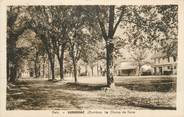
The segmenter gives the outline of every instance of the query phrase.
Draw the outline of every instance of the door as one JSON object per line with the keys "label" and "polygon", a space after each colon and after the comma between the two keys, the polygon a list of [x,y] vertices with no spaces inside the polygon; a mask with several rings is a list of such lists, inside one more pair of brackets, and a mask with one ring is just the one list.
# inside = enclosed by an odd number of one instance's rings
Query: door
{"label": "door", "polygon": [[159,74],[162,75],[162,67],[159,67]]}

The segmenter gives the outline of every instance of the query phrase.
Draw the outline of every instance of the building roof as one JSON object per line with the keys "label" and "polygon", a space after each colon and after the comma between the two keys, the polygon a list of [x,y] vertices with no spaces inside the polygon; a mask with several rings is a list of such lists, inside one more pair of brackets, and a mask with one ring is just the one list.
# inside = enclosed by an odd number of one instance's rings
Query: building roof
{"label": "building roof", "polygon": [[154,70],[152,69],[154,68],[150,65],[146,64],[141,67],[141,68],[143,72],[150,71]]}
{"label": "building roof", "polygon": [[122,62],[117,66],[117,70],[122,70],[135,69],[137,68],[135,64],[132,63],[134,62]]}

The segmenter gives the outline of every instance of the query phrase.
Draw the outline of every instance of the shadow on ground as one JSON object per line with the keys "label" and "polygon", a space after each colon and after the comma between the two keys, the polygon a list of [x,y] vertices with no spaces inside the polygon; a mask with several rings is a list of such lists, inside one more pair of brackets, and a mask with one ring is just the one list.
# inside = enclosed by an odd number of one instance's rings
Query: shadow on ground
{"label": "shadow on ground", "polygon": [[[159,88],[154,86],[137,84],[129,81],[127,84],[119,83],[115,85],[119,86],[115,89],[111,89],[107,90],[104,84],[100,84],[96,85],[97,84],[80,83],[74,84],[76,83],[68,83],[61,81],[55,81],[55,82],[44,80],[23,80],[16,83],[8,88],[7,93],[7,110],[40,110],[57,109],[61,110],[76,109],[130,109],[160,109],[175,110],[176,107],[175,103],[176,95],[174,90],[163,90],[163,91]],[[164,86],[167,89],[171,89],[169,86],[169,88]],[[152,83],[151,81],[147,84]],[[162,91],[158,92],[157,90]],[[142,87],[139,89],[137,88]]]}
{"label": "shadow on ground", "polygon": [[94,84],[82,83],[67,83],[65,84],[64,84],[58,87],[59,88],[61,88],[69,90],[73,90],[88,91],[94,91],[101,90],[105,87],[107,86],[103,84],[96,84],[98,85]]}

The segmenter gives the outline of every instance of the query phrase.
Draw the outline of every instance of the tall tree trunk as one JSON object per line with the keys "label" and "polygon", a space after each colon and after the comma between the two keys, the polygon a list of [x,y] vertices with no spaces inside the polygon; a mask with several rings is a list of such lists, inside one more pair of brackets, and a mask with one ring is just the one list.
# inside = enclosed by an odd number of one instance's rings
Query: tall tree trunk
{"label": "tall tree trunk", "polygon": [[54,55],[53,55],[50,53],[48,53],[48,56],[50,64],[51,71],[52,79],[53,81],[55,78],[55,70],[54,67],[55,69],[54,59]]}
{"label": "tall tree trunk", "polygon": [[36,54],[34,62],[34,66],[35,78],[39,77],[38,76],[38,69],[39,71],[37,63],[38,61],[38,52],[36,52]]}
{"label": "tall tree trunk", "polygon": [[60,66],[60,80],[63,80],[64,78],[64,49],[61,49],[61,54],[59,62]]}
{"label": "tall tree trunk", "polygon": [[47,75],[49,81],[50,78],[50,63],[49,65],[50,61],[48,58],[47,64],[48,66],[47,65],[48,70],[48,74]]}
{"label": "tall tree trunk", "polygon": [[106,28],[105,23],[107,22],[105,22],[99,18],[98,19],[98,20],[102,34],[103,37],[106,42],[106,65],[107,69],[106,73],[107,77],[107,86],[109,87],[116,86],[114,85],[113,72],[113,50],[114,46],[112,42],[113,38],[118,26],[119,26],[120,23],[124,13],[124,9],[121,10],[119,17],[116,22],[117,23],[114,23],[115,15],[115,7],[116,6],[112,5],[110,6],[109,7],[108,25],[108,31]]}
{"label": "tall tree trunk", "polygon": [[47,77],[46,76],[46,71],[45,73],[46,69],[46,63],[47,65],[46,61],[47,59],[44,54],[43,59],[43,63],[42,68],[43,72],[42,70],[43,78]]}
{"label": "tall tree trunk", "polygon": [[9,53],[8,55],[9,50],[7,50],[7,67],[6,65],[7,69],[6,67],[7,71],[7,81],[9,81],[10,77],[10,71],[9,73],[10,69],[10,65],[8,64],[10,64],[9,55]]}
{"label": "tall tree trunk", "polygon": [[17,75],[17,65],[12,65],[11,70],[10,68],[11,71],[10,76],[10,80],[9,81],[13,83],[16,81]]}
{"label": "tall tree trunk", "polygon": [[11,56],[9,60],[11,61],[10,74],[10,82],[15,82],[17,77],[17,61],[16,57],[17,59],[16,54],[16,40],[17,39],[13,38],[10,45],[12,46],[10,48]]}
{"label": "tall tree trunk", "polygon": [[[64,78],[64,55],[65,47],[66,43],[64,43],[60,46],[58,47],[57,48],[56,55],[59,63],[60,75],[60,80],[63,80]],[[61,47],[60,51],[59,49]]]}
{"label": "tall tree trunk", "polygon": [[77,67],[74,53],[74,49],[72,47],[72,54],[71,52],[72,56],[71,59],[72,57],[73,68],[73,72],[75,83],[77,83]]}
{"label": "tall tree trunk", "polygon": [[115,86],[114,83],[113,73],[114,69],[113,64],[113,53],[114,45],[112,41],[113,40],[114,30],[113,26],[114,24],[114,8],[115,8],[114,6],[110,6],[109,9],[109,27],[108,34],[106,40],[106,59],[107,73],[106,71],[107,79],[107,83],[108,87],[113,87]]}
{"label": "tall tree trunk", "polygon": [[113,64],[113,50],[114,46],[112,42],[113,38],[113,37],[120,22],[123,15],[123,10],[122,10],[118,19],[115,25],[114,24],[115,11],[115,7],[116,6],[113,5],[109,6],[109,10],[108,23],[108,32],[105,27],[105,22],[104,22],[100,19],[98,19],[98,20],[102,34],[103,37],[106,43],[106,69],[107,85],[109,87],[114,87],[115,85],[114,86],[113,70],[114,69]]}
{"label": "tall tree trunk", "polygon": [[75,83],[77,83],[77,70],[76,63],[73,64],[74,70],[73,72],[74,74]]}
{"label": "tall tree trunk", "polygon": [[[50,64],[51,73],[52,77],[51,75],[53,81],[55,78],[55,63],[54,65],[55,58],[55,54],[53,54],[53,51],[52,53],[51,48],[48,48],[48,43],[45,41],[43,41],[45,47],[48,57]],[[48,74],[50,72],[49,67],[48,65]],[[49,76],[50,78],[50,75]]]}
{"label": "tall tree trunk", "polygon": [[53,61],[50,63],[51,65],[50,64],[51,68],[52,80],[56,79],[55,78],[55,72],[54,68],[55,64],[54,66],[54,61]]}
{"label": "tall tree trunk", "polygon": [[72,56],[73,68],[73,72],[75,83],[77,83],[77,67],[74,55]]}
{"label": "tall tree trunk", "polygon": [[107,86],[110,87],[114,86],[114,82],[113,73],[114,70],[112,69],[114,68],[113,65],[113,48],[114,46],[112,42],[112,38],[111,40],[110,37],[106,43],[106,68],[107,66],[106,70],[107,70],[106,74],[107,80]]}
{"label": "tall tree trunk", "polygon": [[88,76],[88,72],[87,67],[88,67],[86,63],[85,68],[85,75]]}
{"label": "tall tree trunk", "polygon": [[141,74],[141,64],[139,62],[138,67],[138,76],[142,75]]}
{"label": "tall tree trunk", "polygon": [[39,63],[38,70],[38,77],[40,77],[41,71],[40,73],[41,67]]}
{"label": "tall tree trunk", "polygon": [[74,46],[74,45],[75,44],[71,45],[70,52],[70,57],[72,58],[73,70],[73,74],[74,78],[76,84],[77,82],[77,64],[75,55]]}
{"label": "tall tree trunk", "polygon": [[91,75],[92,77],[94,73],[93,70],[93,66],[91,66]]}
{"label": "tall tree trunk", "polygon": [[34,62],[34,70],[35,78],[37,78],[37,68],[36,59]]}
{"label": "tall tree trunk", "polygon": [[45,61],[44,59],[42,66],[42,77],[45,78]]}

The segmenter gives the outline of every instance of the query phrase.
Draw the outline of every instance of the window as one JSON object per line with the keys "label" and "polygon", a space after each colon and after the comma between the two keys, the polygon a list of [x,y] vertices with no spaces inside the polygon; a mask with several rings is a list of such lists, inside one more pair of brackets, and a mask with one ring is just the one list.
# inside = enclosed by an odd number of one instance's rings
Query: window
{"label": "window", "polygon": [[168,62],[170,62],[170,58],[168,56]]}
{"label": "window", "polygon": [[170,69],[170,66],[166,67],[169,69]]}
{"label": "window", "polygon": [[162,67],[159,67],[159,74],[162,75]]}
{"label": "window", "polygon": [[173,68],[171,66],[171,70],[173,73]]}
{"label": "window", "polygon": [[161,46],[165,45],[164,44],[163,40],[161,40]]}
{"label": "window", "polygon": [[160,63],[160,58],[158,58],[158,63]]}
{"label": "window", "polygon": [[164,61],[165,58],[163,56],[162,60]]}
{"label": "window", "polygon": [[174,62],[176,62],[176,57],[174,55],[173,58]]}
{"label": "window", "polygon": [[157,71],[157,68],[155,66],[154,68],[154,72],[156,75]]}

